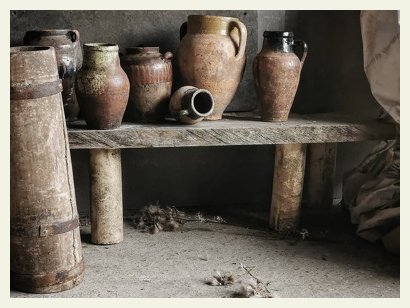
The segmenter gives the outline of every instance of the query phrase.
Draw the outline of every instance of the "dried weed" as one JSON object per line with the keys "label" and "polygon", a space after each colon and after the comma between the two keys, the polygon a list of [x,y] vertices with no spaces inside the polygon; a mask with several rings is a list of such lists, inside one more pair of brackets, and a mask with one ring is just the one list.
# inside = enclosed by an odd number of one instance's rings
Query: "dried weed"
{"label": "dried weed", "polygon": [[235,278],[234,275],[229,272],[226,272],[222,273],[218,271],[216,271],[212,278],[206,282],[208,285],[215,286],[224,286],[232,284],[235,282]]}
{"label": "dried weed", "polygon": [[206,223],[227,223],[222,217],[218,216],[210,218],[206,218],[203,214],[199,213],[192,215],[188,214],[173,207],[168,206],[164,208],[160,207],[157,202],[157,205],[151,205],[144,207],[141,211],[141,215],[135,218],[134,219],[134,224],[139,230],[153,234],[155,234],[161,231],[176,231],[180,229],[185,223],[190,222],[196,221]]}

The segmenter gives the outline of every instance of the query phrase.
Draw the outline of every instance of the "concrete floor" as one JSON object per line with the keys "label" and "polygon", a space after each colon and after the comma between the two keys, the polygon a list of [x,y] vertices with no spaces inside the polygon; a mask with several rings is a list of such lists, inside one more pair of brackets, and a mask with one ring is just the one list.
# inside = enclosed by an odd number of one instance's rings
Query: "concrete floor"
{"label": "concrete floor", "polygon": [[[381,245],[367,243],[354,235],[354,228],[349,223],[346,213],[339,209],[321,214],[309,212],[304,214],[302,226],[309,230],[310,238],[304,240],[292,237],[286,237],[273,233],[266,228],[268,214],[264,212],[251,212],[245,209],[233,211],[218,211],[218,216],[222,214],[229,224],[215,224],[193,223],[186,224],[181,232],[163,232],[153,235],[142,233],[133,228],[129,220],[125,220],[124,233],[124,242],[116,245],[104,246],[90,244],[90,226],[82,226],[83,255],[86,265],[84,281],[73,289],[58,293],[45,295],[24,293],[11,291],[11,297],[134,297],[138,298],[163,297],[232,297],[240,288],[240,281],[250,278],[238,265],[241,263],[253,268],[252,273],[264,282],[270,282],[269,288],[273,297],[400,297],[399,257],[387,253]],[[238,282],[228,286],[210,286],[204,282],[217,271],[229,271],[238,277]]]}

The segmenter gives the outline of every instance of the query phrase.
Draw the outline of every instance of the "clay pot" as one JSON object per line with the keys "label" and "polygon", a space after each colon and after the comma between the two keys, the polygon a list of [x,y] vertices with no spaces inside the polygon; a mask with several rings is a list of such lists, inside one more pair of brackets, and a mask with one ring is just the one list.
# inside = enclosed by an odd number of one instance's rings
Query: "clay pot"
{"label": "clay pot", "polygon": [[214,100],[211,93],[204,89],[199,89],[195,87],[191,86],[184,86],[175,91],[172,96],[170,101],[169,108],[171,115],[177,120],[182,123],[189,124],[193,124],[197,123],[201,121],[206,117],[213,113],[214,105]]}
{"label": "clay pot", "polygon": [[180,31],[182,39],[178,48],[177,61],[184,85],[190,85],[210,91],[214,97],[215,107],[213,113],[205,119],[207,120],[220,120],[224,111],[232,100],[244,73],[245,63],[246,58],[245,53],[247,34],[246,27],[237,18],[216,16],[189,15],[187,23],[182,24]]}
{"label": "clay pot", "polygon": [[65,29],[57,30],[49,30],[27,31],[24,37],[24,45],[49,46],[53,46],[55,50],[58,67],[59,78],[62,79],[63,89],[62,95],[64,108],[65,117],[67,121],[76,120],[80,111],[74,90],[74,83],[76,72],[81,68],[82,62],[82,54],[78,31]]}
{"label": "clay pot", "polygon": [[[298,40],[293,41],[293,32],[265,31],[262,50],[255,58],[253,64],[253,73],[257,96],[260,104],[261,117],[263,121],[287,121],[289,114],[298,86],[302,67],[307,54],[307,46],[305,42]],[[300,59],[294,52],[295,49],[302,49]]]}
{"label": "clay pot", "polygon": [[171,65],[172,52],[166,52],[163,56],[159,51],[159,47],[131,47],[126,49],[126,54],[122,59],[122,65],[129,78],[130,84],[130,93],[126,113],[126,118],[132,121],[145,123],[163,121],[167,112],[169,99],[171,94],[172,82],[172,63]]}
{"label": "clay pot", "polygon": [[10,48],[10,226],[10,275],[12,288],[20,291],[38,293],[50,293],[71,289],[82,281],[84,269],[77,209],[69,145],[61,95],[63,89],[58,74],[56,57],[53,47],[35,46]]}
{"label": "clay pot", "polygon": [[84,44],[84,59],[83,66],[76,76],[75,87],[78,101],[83,115],[88,127],[92,129],[113,129],[120,126],[128,101],[130,85],[126,74],[121,67],[118,51],[118,45],[101,43]]}

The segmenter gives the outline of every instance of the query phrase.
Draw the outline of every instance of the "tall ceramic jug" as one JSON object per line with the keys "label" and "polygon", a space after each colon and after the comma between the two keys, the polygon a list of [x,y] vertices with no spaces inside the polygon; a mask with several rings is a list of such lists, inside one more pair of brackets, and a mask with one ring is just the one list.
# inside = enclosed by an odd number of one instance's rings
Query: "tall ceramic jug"
{"label": "tall ceramic jug", "polygon": [[63,89],[62,95],[66,120],[69,121],[76,120],[80,111],[74,90],[74,85],[75,75],[82,65],[82,54],[79,33],[77,30],[63,29],[49,29],[45,30],[27,31],[24,37],[24,45],[49,46],[53,46],[55,50],[57,61],[59,74],[59,78],[62,79]]}
{"label": "tall ceramic jug", "polygon": [[[287,121],[298,86],[302,67],[307,54],[307,46],[305,42],[298,40],[294,40],[293,32],[269,31],[264,31],[264,36],[263,47],[259,54],[255,57],[253,65],[253,72],[256,91],[260,105],[261,117],[263,121]],[[300,49],[300,58],[294,53],[299,51],[296,49]]]}
{"label": "tall ceramic jug", "polygon": [[75,87],[78,100],[83,115],[88,127],[92,129],[111,129],[118,128],[121,124],[128,100],[130,86],[128,78],[121,66],[118,52],[119,48],[117,44],[95,43],[84,44],[84,61],[83,66],[77,74],[75,82]]}
{"label": "tall ceramic jug", "polygon": [[210,91],[214,99],[215,104],[213,113],[204,119],[208,120],[220,120],[224,111],[232,100],[235,93],[242,78],[245,66],[246,57],[245,53],[247,34],[246,26],[236,18],[229,17],[215,16],[189,15],[187,23],[182,24],[180,33],[182,39],[178,48],[177,55],[177,61],[184,85],[194,86],[198,88]]}

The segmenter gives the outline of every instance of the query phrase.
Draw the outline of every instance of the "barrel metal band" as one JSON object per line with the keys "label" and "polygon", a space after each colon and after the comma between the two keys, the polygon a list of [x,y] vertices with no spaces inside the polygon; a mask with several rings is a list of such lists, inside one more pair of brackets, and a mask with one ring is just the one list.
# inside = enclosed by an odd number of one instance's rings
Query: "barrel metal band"
{"label": "barrel metal band", "polygon": [[36,99],[53,95],[60,93],[63,89],[61,79],[58,80],[35,85],[31,86],[26,86],[10,87],[10,100],[17,100]]}
{"label": "barrel metal band", "polygon": [[75,279],[81,279],[81,276],[84,271],[84,263],[82,259],[75,267],[69,270],[64,270],[46,274],[24,274],[16,273],[12,271],[10,272],[11,280],[11,285],[13,289],[32,292],[39,292],[43,288],[51,287],[71,281]]}
{"label": "barrel metal band", "polygon": [[80,218],[76,217],[72,219],[67,221],[66,221],[48,225],[43,225],[37,226],[17,224],[11,226],[11,235],[15,236],[24,237],[42,237],[51,236],[59,234],[66,233],[73,230],[79,226],[79,219]]}

